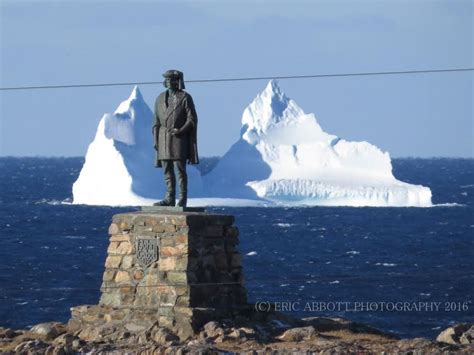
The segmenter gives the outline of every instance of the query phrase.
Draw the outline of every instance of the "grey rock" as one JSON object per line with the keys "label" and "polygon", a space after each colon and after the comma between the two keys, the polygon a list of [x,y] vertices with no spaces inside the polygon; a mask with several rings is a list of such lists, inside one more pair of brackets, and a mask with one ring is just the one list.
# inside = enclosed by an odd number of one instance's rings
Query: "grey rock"
{"label": "grey rock", "polygon": [[313,326],[308,326],[306,327],[292,328],[287,330],[281,335],[277,337],[279,339],[286,342],[298,342],[303,340],[307,340],[314,339],[319,335]]}
{"label": "grey rock", "polygon": [[231,329],[230,333],[228,335],[229,337],[237,339],[241,339],[241,338],[245,337],[245,333],[241,330],[237,328],[238,329]]}
{"label": "grey rock", "polygon": [[255,338],[256,334],[255,330],[251,328],[246,327],[243,327],[239,328],[231,328],[227,335],[228,338],[232,338],[237,340],[240,341],[245,341],[252,338]]}
{"label": "grey rock", "polygon": [[82,329],[78,335],[81,339],[90,342],[95,342],[102,341],[111,337],[117,330],[115,326],[107,324],[97,326],[87,326]]}
{"label": "grey rock", "polygon": [[155,332],[154,330],[152,334],[152,339],[157,343],[161,345],[164,345],[170,342],[176,342],[180,339],[178,337],[167,329],[165,328],[157,328]]}
{"label": "grey rock", "polygon": [[224,335],[224,331],[219,323],[215,321],[210,321],[212,322],[209,322],[204,325],[204,330],[206,333],[208,337],[217,337],[222,336]]}
{"label": "grey rock", "polygon": [[146,329],[146,326],[141,325],[133,323],[127,323],[125,326],[125,328],[131,332],[138,333],[136,332],[140,332]]}
{"label": "grey rock", "polygon": [[0,327],[0,339],[11,339],[22,333],[19,331],[15,331],[9,328],[6,328]]}
{"label": "grey rock", "polygon": [[69,351],[63,347],[61,346],[56,347],[56,346],[51,345],[45,350],[44,354],[47,355],[66,355]]}
{"label": "grey rock", "polygon": [[72,344],[71,344],[73,349],[75,350],[79,350],[81,348],[85,345],[85,342],[84,341],[80,339],[75,339],[77,340],[73,340]]}
{"label": "grey rock", "polygon": [[225,335],[221,335],[217,336],[214,340],[215,343],[222,343],[228,340],[230,338]]}
{"label": "grey rock", "polygon": [[32,333],[40,335],[45,336],[47,340],[51,340],[62,334],[66,332],[66,327],[64,324],[57,322],[50,322],[46,323],[43,323],[33,326],[30,330]]}
{"label": "grey rock", "polygon": [[317,331],[322,332],[330,331],[345,330],[349,331],[353,333],[363,333],[379,335],[386,336],[386,337],[398,339],[398,338],[391,334],[385,333],[377,329],[365,324],[351,321],[346,319],[340,318],[316,317],[308,317],[301,320],[308,325],[312,325]]}
{"label": "grey rock", "polygon": [[463,344],[473,344],[474,342],[474,326],[471,326],[468,330],[461,335],[460,339],[460,343]]}
{"label": "grey rock", "polygon": [[436,341],[445,343],[450,344],[471,344],[473,337],[473,324],[461,323],[448,328],[444,330],[437,336]]}
{"label": "grey rock", "polygon": [[79,338],[69,333],[65,333],[55,338],[52,344],[56,346],[65,346],[69,347],[72,346],[73,341]]}
{"label": "grey rock", "polygon": [[32,340],[21,343],[17,346],[15,347],[14,352],[18,354],[36,354],[39,352],[44,352],[44,350],[48,348],[49,345],[41,340],[37,339],[33,340]]}
{"label": "grey rock", "polygon": [[432,347],[433,343],[433,342],[425,338],[414,338],[410,339],[404,339],[400,340],[396,343],[400,350],[404,351],[419,350],[428,348]]}

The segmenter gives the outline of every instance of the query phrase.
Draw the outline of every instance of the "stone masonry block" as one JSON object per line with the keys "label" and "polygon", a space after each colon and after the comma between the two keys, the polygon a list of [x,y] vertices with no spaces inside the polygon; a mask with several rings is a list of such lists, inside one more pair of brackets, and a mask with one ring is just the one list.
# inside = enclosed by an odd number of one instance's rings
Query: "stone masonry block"
{"label": "stone masonry block", "polygon": [[109,228],[108,231],[108,232],[110,235],[117,234],[120,232],[120,228],[119,227],[116,223],[112,223]]}
{"label": "stone masonry block", "polygon": [[122,256],[120,255],[108,255],[105,264],[106,269],[107,268],[118,268],[122,260]]}
{"label": "stone masonry block", "polygon": [[130,274],[126,271],[119,270],[116,274],[115,278],[115,282],[119,283],[122,282],[126,282],[131,280]]}
{"label": "stone masonry block", "polygon": [[131,234],[114,234],[113,236],[112,234],[109,240],[112,242],[120,242],[125,241],[129,242],[131,240],[130,235]]}

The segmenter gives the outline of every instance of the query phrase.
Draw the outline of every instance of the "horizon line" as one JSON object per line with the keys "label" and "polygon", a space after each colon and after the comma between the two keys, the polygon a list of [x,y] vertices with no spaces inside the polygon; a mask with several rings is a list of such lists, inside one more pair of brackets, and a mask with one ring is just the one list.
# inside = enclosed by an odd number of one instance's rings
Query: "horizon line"
{"label": "horizon line", "polygon": [[[10,158],[17,159],[26,158],[49,159],[75,159],[80,158],[85,159],[85,156],[75,155],[63,156],[65,155],[0,155],[0,159]],[[390,159],[474,159],[474,155],[472,156],[418,156],[414,155],[412,156],[391,156]],[[211,155],[209,156],[203,156],[199,159],[221,158],[225,155]]]}

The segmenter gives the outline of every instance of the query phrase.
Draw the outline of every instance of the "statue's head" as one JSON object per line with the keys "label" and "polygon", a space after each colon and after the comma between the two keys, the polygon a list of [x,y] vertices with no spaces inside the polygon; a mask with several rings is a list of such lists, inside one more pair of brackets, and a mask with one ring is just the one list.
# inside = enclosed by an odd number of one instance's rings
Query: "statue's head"
{"label": "statue's head", "polygon": [[166,88],[174,90],[180,89],[179,90],[185,89],[184,79],[184,75],[181,71],[175,70],[168,70],[162,75],[165,79],[163,83]]}

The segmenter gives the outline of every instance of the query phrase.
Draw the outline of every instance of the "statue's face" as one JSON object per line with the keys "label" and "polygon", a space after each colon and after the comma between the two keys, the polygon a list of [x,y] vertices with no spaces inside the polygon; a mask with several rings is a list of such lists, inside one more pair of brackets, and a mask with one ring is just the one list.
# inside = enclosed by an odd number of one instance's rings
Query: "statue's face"
{"label": "statue's face", "polygon": [[178,89],[179,85],[179,79],[173,77],[171,78],[166,78],[165,81],[165,87],[171,89]]}

